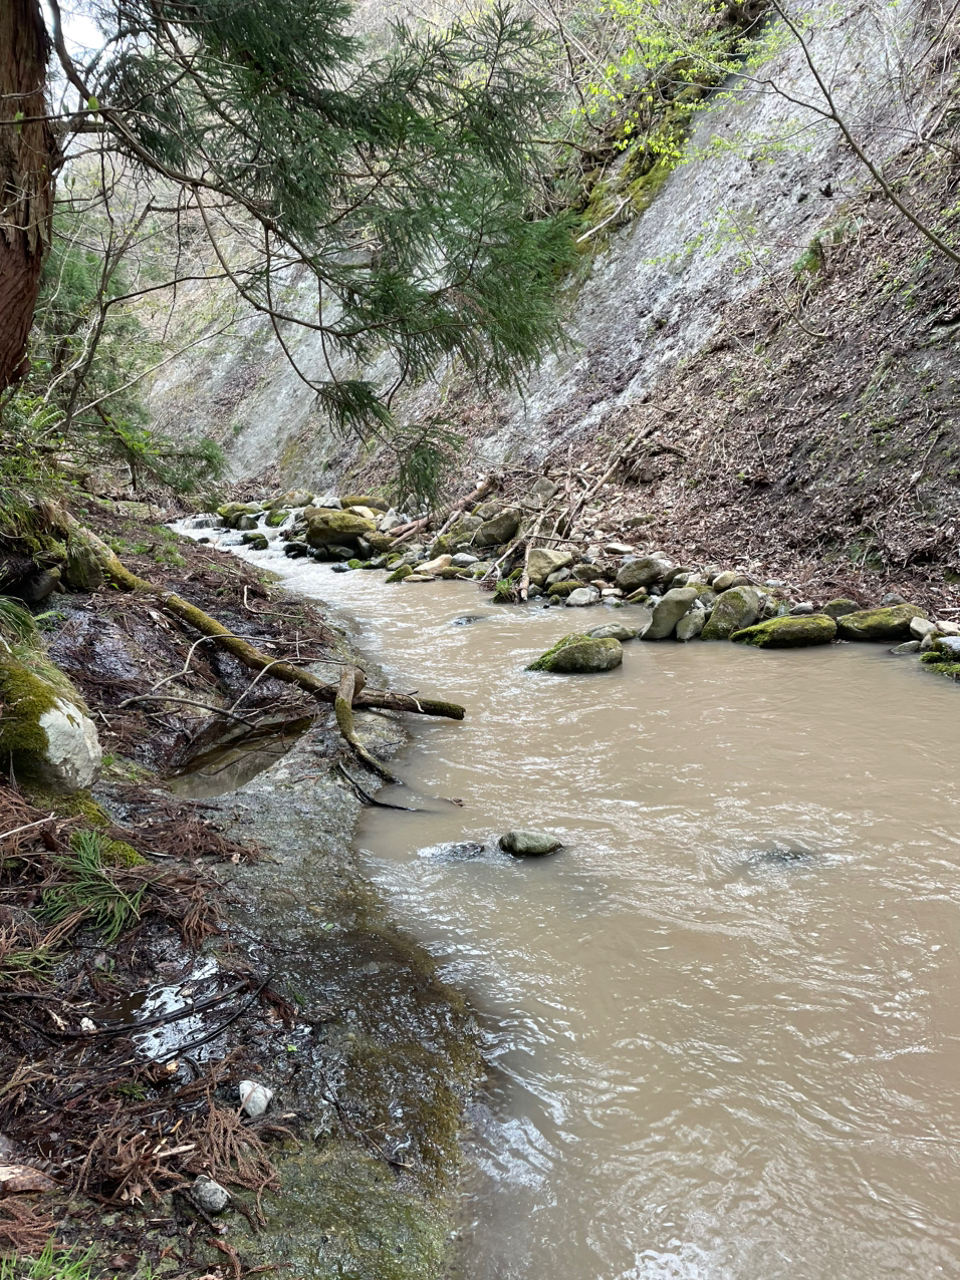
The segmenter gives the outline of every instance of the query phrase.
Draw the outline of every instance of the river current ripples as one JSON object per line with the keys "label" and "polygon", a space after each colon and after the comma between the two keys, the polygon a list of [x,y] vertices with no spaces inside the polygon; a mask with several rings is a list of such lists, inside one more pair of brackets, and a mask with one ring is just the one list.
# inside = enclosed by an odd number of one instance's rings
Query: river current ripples
{"label": "river current ripples", "polygon": [[[629,623],[631,610],[510,608],[460,583],[385,585],[379,573],[342,573],[270,552],[250,559],[281,572],[292,590],[329,602],[355,620],[358,643],[385,669],[393,686],[463,702],[467,720],[414,723],[396,768],[419,794],[462,798],[464,805],[434,804],[424,813],[366,810],[357,837],[373,876],[389,894],[400,919],[430,948],[480,1012],[492,1071],[487,1100],[472,1111],[461,1258],[463,1280],[869,1280],[960,1276],[960,796],[957,789],[958,689],[878,647],[845,645],[770,654],[727,644],[627,643],[622,668],[597,677],[564,677],[526,671],[524,666],[564,633],[616,619]],[[566,847],[551,858],[517,862],[495,850],[495,836],[514,826],[553,830]],[[463,841],[486,846],[478,857],[452,847]]]}

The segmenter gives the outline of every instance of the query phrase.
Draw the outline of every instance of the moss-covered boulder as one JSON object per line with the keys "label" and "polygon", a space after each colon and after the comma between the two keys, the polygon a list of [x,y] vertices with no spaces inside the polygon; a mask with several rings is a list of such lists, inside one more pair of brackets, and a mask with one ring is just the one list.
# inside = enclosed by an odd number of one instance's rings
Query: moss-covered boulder
{"label": "moss-covered boulder", "polygon": [[748,586],[737,586],[729,589],[720,594],[712,613],[703,630],[702,640],[727,640],[736,632],[751,626],[757,620],[760,609],[760,596],[756,589]]}
{"label": "moss-covered boulder", "polygon": [[16,777],[55,795],[71,795],[92,785],[100,775],[102,753],[96,729],[78,692],[62,672],[40,654],[16,655],[0,648],[0,757],[11,760]]}
{"label": "moss-covered boulder", "polygon": [[831,617],[835,620],[843,616],[856,613],[861,611],[861,605],[852,599],[840,597],[829,601],[823,606],[821,613]]}
{"label": "moss-covered boulder", "polygon": [[927,618],[927,611],[911,604],[901,604],[847,614],[837,618],[837,627],[840,638],[851,641],[903,641],[911,638],[910,623],[914,617]]}
{"label": "moss-covered boulder", "polygon": [[596,673],[610,670],[622,664],[623,652],[621,642],[612,638],[594,638],[582,633],[573,633],[564,637],[526,669],[556,673]]}
{"label": "moss-covered boulder", "polygon": [[481,548],[503,544],[514,538],[519,529],[521,518],[521,512],[514,508],[508,508],[493,518],[481,524],[472,537],[474,545]]}
{"label": "moss-covered boulder", "polygon": [[760,648],[784,648],[803,647],[829,643],[836,637],[837,625],[835,619],[823,614],[793,617],[776,617],[733,633],[730,639],[736,643],[748,644]]}
{"label": "moss-covered boulder", "polygon": [[374,532],[363,535],[365,540],[371,548],[374,553],[381,555],[392,549],[393,545],[393,541],[388,535],[378,532]]}
{"label": "moss-covered boulder", "polygon": [[102,567],[98,558],[92,549],[82,542],[72,542],[68,545],[66,560],[62,570],[62,580],[67,587],[73,590],[83,592],[94,592],[102,586],[104,578]]}
{"label": "moss-covered boulder", "polygon": [[385,513],[389,510],[389,504],[384,500],[369,494],[346,494],[341,497],[341,504],[343,508],[362,506],[371,509]]}
{"label": "moss-covered boulder", "polygon": [[269,541],[263,533],[251,531],[249,532],[244,532],[241,539],[241,543],[253,550],[260,551],[266,551],[269,547]]}
{"label": "moss-covered boulder", "polygon": [[217,508],[217,514],[230,528],[238,528],[240,520],[244,517],[254,517],[260,514],[264,509],[261,503],[229,503]]}
{"label": "moss-covered boulder", "polygon": [[406,578],[413,574],[415,569],[410,565],[405,563],[400,565],[389,574],[385,580],[388,583],[402,582]]}
{"label": "moss-covered boulder", "polygon": [[567,597],[583,586],[578,579],[569,579],[556,582],[549,587],[548,591],[548,595],[552,597],[559,597],[563,598]]}
{"label": "moss-covered boulder", "polygon": [[290,510],[279,507],[270,511],[265,520],[265,524],[269,527],[274,528],[280,527],[290,515]]}
{"label": "moss-covered boulder", "polygon": [[358,538],[367,538],[376,532],[373,522],[346,511],[328,511],[308,518],[306,540],[312,547],[322,547],[355,543]]}

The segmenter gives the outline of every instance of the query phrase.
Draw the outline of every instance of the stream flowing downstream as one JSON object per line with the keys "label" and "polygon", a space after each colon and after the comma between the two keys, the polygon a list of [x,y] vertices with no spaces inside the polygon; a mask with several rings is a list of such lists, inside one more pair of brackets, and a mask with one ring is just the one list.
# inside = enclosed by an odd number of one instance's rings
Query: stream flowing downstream
{"label": "stream flowing downstream", "polygon": [[[367,810],[357,835],[372,875],[388,891],[398,916],[441,960],[481,1014],[494,1071],[488,1103],[474,1111],[460,1263],[464,1280],[858,1280],[960,1275],[960,805],[956,782],[958,690],[879,647],[846,645],[771,654],[728,644],[628,643],[622,668],[597,677],[564,677],[524,671],[524,666],[565,632],[630,617],[630,611],[501,607],[466,583],[386,585],[378,572],[335,574],[326,566],[285,560],[273,550],[250,559],[281,573],[292,590],[332,603],[357,621],[357,642],[386,670],[394,687],[465,702],[466,722],[416,722],[396,767],[418,793],[463,799],[422,813]],[[493,850],[495,835],[517,825],[556,831],[566,847],[551,858],[518,862]],[[478,857],[447,848],[461,841],[487,845]]]}

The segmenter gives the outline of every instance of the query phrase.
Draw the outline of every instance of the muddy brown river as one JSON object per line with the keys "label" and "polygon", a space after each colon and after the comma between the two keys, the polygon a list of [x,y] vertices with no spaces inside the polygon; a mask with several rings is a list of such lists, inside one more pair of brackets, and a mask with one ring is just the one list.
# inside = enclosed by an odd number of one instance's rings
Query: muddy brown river
{"label": "muddy brown river", "polygon": [[[596,677],[564,677],[524,671],[525,665],[564,633],[632,612],[501,607],[466,583],[385,585],[382,575],[286,561],[272,552],[250,558],[282,573],[291,589],[328,601],[356,620],[358,642],[386,669],[395,687],[460,700],[469,708],[465,723],[416,723],[397,767],[417,794],[462,798],[418,814],[368,809],[357,835],[373,876],[390,893],[398,916],[431,948],[482,1014],[493,1071],[488,1101],[473,1112],[461,1255],[462,1280],[863,1280],[960,1275],[960,818],[956,766],[960,690],[878,647],[845,645],[770,654],[728,644],[628,643],[622,668]],[[495,851],[494,837],[515,825],[554,830],[566,847],[550,859],[516,861]],[[479,855],[450,848],[465,841],[486,846]]]}

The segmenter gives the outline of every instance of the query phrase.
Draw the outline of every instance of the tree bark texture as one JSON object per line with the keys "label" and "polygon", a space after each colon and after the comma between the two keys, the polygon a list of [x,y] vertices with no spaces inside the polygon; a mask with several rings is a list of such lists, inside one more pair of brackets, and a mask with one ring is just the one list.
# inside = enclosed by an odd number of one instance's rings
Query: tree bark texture
{"label": "tree bark texture", "polygon": [[48,117],[45,89],[49,41],[37,0],[0,0],[0,392],[26,372],[26,345],[35,310],[42,266],[50,241],[55,172],[59,158],[57,142]]}

